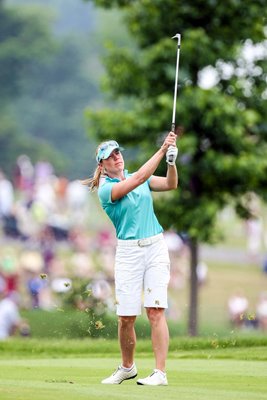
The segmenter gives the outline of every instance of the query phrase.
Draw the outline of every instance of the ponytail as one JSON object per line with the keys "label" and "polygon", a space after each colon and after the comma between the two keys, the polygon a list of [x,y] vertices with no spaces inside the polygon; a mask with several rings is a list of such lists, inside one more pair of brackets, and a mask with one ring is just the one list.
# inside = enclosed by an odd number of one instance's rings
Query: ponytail
{"label": "ponytail", "polygon": [[[102,175],[100,165],[99,167],[99,163],[97,167],[95,170],[93,177],[81,181],[82,184],[88,186],[88,187],[91,193],[92,192],[98,189],[100,184],[100,179]],[[96,154],[97,156],[98,150],[104,142],[103,142],[99,144],[96,150]],[[104,172],[105,174],[105,169]]]}
{"label": "ponytail", "polygon": [[89,178],[81,181],[82,184],[88,186],[90,191],[92,192],[96,190],[99,186],[101,175],[101,170],[99,166],[99,164],[96,169],[92,178]]}

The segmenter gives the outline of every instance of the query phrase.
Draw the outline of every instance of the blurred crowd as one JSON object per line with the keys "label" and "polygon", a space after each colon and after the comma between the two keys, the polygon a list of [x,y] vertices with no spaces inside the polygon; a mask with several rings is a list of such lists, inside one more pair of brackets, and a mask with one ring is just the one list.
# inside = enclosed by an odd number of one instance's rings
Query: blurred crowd
{"label": "blurred crowd", "polygon": [[[99,216],[103,215],[98,209],[99,205],[78,180],[71,181],[64,177],[56,176],[52,165],[46,161],[39,161],[34,166],[28,156],[22,155],[16,160],[13,177],[9,178],[0,169],[0,339],[4,339],[17,330],[24,336],[30,335],[30,327],[20,316],[20,309],[37,309],[52,310],[62,307],[62,301],[81,310],[93,307],[97,312],[114,311],[114,287],[113,272],[116,240],[109,224]],[[187,284],[190,272],[189,253],[186,236],[179,235],[173,230],[169,230],[164,233],[171,259],[171,269],[170,292],[175,293]],[[228,303],[231,324],[240,327],[245,322],[248,304],[236,294]],[[267,296],[262,294],[254,321],[267,332]],[[208,266],[201,259],[196,269],[199,286],[205,286],[208,281]],[[181,317],[181,310],[171,295],[167,314],[168,318],[178,321]],[[90,295],[83,296],[84,292]]]}
{"label": "blurred crowd", "polygon": [[85,210],[88,198],[86,188],[81,185],[79,181],[73,181],[69,182],[65,177],[57,177],[54,173],[52,165],[45,161],[39,161],[34,167],[28,156],[22,155],[17,160],[14,170],[13,182],[6,177],[4,173],[0,170],[0,213],[2,226],[4,234],[9,237],[25,240],[35,237],[40,233],[41,228],[48,226],[50,228],[56,239],[66,239],[68,236],[68,232],[73,225],[83,225]]}
{"label": "blurred crowd", "polygon": [[[52,165],[44,160],[33,165],[28,156],[22,154],[16,162],[12,179],[8,179],[4,172],[0,170],[0,301],[0,338],[5,335],[1,331],[14,331],[1,327],[10,325],[17,326],[19,321],[18,310],[22,308],[28,309],[39,308],[50,310],[61,306],[63,293],[70,292],[74,285],[74,281],[87,282],[94,298],[98,299],[108,307],[112,309],[113,273],[113,264],[115,248],[115,239],[109,229],[105,229],[105,223],[98,224],[96,207],[86,187],[77,180],[70,181],[64,177],[56,176]],[[82,302],[78,295],[73,301],[77,307],[83,307]],[[90,232],[90,226],[94,233]]]}
{"label": "blurred crowd", "polygon": [[229,318],[233,328],[251,329],[260,328],[263,332],[267,332],[267,292],[260,293],[256,306],[256,309],[251,313],[249,301],[242,289],[239,289],[229,298],[228,305]]}

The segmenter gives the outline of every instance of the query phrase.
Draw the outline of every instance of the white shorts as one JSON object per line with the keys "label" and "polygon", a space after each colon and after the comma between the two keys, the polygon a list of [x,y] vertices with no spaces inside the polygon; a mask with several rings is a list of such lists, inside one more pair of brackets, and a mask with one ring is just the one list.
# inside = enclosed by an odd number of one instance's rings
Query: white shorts
{"label": "white shorts", "polygon": [[115,262],[115,281],[116,299],[117,315],[122,316],[133,316],[141,314],[142,294],[142,290],[144,290],[144,307],[168,308],[167,297],[167,290],[170,277],[170,261],[167,246],[163,234],[160,234],[149,238],[138,240],[118,240]]}

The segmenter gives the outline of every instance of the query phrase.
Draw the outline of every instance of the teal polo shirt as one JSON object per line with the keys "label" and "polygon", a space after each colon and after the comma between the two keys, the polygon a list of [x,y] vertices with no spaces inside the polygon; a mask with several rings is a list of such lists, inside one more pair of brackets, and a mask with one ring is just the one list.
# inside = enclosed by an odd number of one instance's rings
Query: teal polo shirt
{"label": "teal polo shirt", "polygon": [[[153,201],[148,180],[136,188],[120,199],[112,202],[111,197],[112,186],[116,183],[121,181],[117,178],[113,178],[105,177],[105,180],[102,181],[98,190],[98,194],[100,202],[104,210],[114,225],[116,230],[116,235],[118,239],[127,240],[142,239],[156,235],[162,232],[163,228],[159,223],[155,215],[153,205]],[[124,174],[126,179],[132,175],[125,169]]]}

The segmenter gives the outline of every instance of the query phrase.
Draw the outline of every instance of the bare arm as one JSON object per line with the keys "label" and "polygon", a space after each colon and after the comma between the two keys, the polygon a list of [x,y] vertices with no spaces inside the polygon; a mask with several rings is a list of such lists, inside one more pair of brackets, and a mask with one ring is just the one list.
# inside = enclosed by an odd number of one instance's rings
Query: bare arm
{"label": "bare arm", "polygon": [[176,189],[178,185],[178,174],[177,169],[175,165],[168,165],[167,173],[166,177],[164,177],[152,176],[152,177],[150,181],[150,187],[152,191],[166,191]]}
{"label": "bare arm", "polygon": [[154,173],[163,157],[165,156],[167,150],[170,145],[175,145],[176,135],[171,131],[166,138],[162,146],[134,175],[130,177],[126,180],[119,182],[113,185],[112,190],[111,196],[113,201],[117,200],[121,198],[137,187],[145,182]]}

